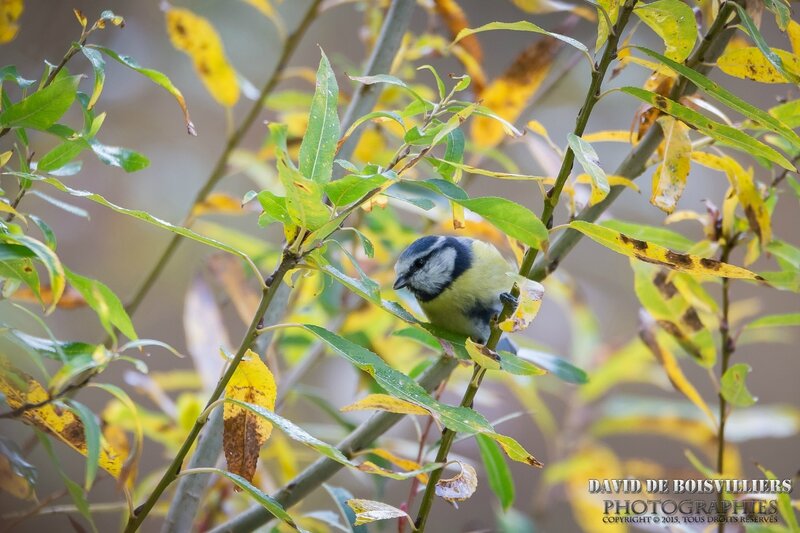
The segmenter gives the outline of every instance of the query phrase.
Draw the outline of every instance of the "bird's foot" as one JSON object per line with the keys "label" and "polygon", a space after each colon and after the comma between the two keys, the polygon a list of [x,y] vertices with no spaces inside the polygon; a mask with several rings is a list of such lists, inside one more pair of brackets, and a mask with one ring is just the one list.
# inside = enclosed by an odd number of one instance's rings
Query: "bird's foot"
{"label": "bird's foot", "polygon": [[511,306],[512,310],[516,309],[519,303],[518,298],[508,292],[502,292],[499,296],[501,302],[505,305]]}

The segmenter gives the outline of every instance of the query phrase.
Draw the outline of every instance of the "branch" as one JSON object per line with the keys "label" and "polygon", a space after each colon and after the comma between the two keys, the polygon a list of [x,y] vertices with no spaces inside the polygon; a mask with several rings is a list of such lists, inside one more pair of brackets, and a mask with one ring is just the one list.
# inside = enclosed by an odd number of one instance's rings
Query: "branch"
{"label": "branch", "polygon": [[[192,530],[192,525],[201,499],[211,478],[209,474],[199,474],[192,476],[183,476],[179,481],[162,528],[162,533],[177,533]],[[197,446],[188,464],[188,468],[197,468],[215,466],[222,449],[223,417],[223,409],[215,409],[211,414],[204,430],[198,441]],[[273,303],[264,316],[264,325],[273,325],[278,323],[286,311],[290,290],[287,284],[281,283],[274,297]],[[273,337],[272,331],[258,337],[257,343],[259,353],[266,351]]]}
{"label": "branch", "polygon": [[[365,76],[389,73],[393,60],[397,53],[404,35],[410,23],[415,5],[415,0],[393,0],[384,20],[380,33],[363,74]],[[353,96],[341,122],[341,133],[346,132],[356,119],[372,111],[382,90],[383,84],[363,85],[358,88]],[[342,146],[336,156],[341,159],[349,159],[359,140],[361,133],[357,129]],[[336,167],[335,172],[335,178],[341,177],[343,169]]]}
{"label": "branch", "polygon": [[[282,284],[285,274],[297,264],[297,257],[284,253],[282,260],[269,279],[268,286],[263,290],[259,305],[233,359],[230,362],[224,374],[220,379],[206,404],[206,408],[219,399],[224,392],[227,385],[245,354],[257,337],[259,327],[265,314]],[[174,458],[159,482],[144,504],[137,508],[129,519],[125,532],[132,533],[137,530],[167,487],[175,480],[182,468],[184,459],[192,447],[207,419],[203,417],[199,417]]]}
{"label": "branch", "polygon": [[[265,101],[275,87],[307,30],[315,18],[319,6],[322,0],[312,0],[301,22],[292,34],[285,41],[280,58],[278,62],[251,108],[236,130],[231,134],[222,153],[218,159],[206,181],[197,193],[192,203],[183,225],[187,227],[191,226],[191,211],[195,205],[203,202],[224,175],[230,157],[232,153],[255,122],[263,109]],[[130,301],[126,306],[126,311],[130,314],[135,313],[141,303],[174,255],[182,239],[180,235],[173,234],[162,254],[136,291]]]}
{"label": "branch", "polygon": [[[344,467],[342,464],[327,458],[320,458],[272,496],[286,509],[298,503]],[[338,449],[347,457],[371,445],[371,443],[403,419],[404,415],[385,412],[375,414],[357,428],[338,445]],[[255,506],[247,511],[213,529],[210,533],[249,533],[274,518],[270,512],[261,506]],[[450,374],[457,364],[453,358],[441,357],[438,361],[423,373],[418,382],[427,391],[433,391],[442,380]]]}

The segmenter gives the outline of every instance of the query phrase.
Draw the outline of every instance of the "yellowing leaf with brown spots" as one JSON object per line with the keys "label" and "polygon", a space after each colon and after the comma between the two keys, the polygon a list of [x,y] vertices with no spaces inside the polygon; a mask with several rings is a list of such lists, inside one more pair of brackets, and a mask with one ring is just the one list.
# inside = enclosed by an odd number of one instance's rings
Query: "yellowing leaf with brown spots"
{"label": "yellowing leaf with brown spots", "polygon": [[686,185],[686,181],[690,170],[690,154],[692,150],[691,140],[689,136],[689,128],[684,123],[669,116],[662,116],[656,120],[664,133],[664,139],[661,145],[663,159],[656,168],[653,175],[652,191],[650,202],[657,207],[667,213],[671,213],[675,210]]}
{"label": "yellowing leaf with brown spots", "polygon": [[691,158],[695,161],[710,168],[724,172],[728,178],[744,211],[751,229],[760,239],[762,246],[767,244],[772,240],[771,217],[763,198],[755,182],[752,169],[746,170],[734,159],[729,156],[723,156],[702,152],[691,152]]}
{"label": "yellowing leaf with brown spots", "polygon": [[[373,449],[364,450],[359,454],[373,454],[407,471],[415,471],[420,470],[424,467],[417,462],[409,459],[406,459],[384,449],[378,448],[371,448]],[[428,475],[424,472],[417,475],[416,478],[422,483],[427,483]]]}
{"label": "yellowing leaf with brown spots", "polygon": [[492,370],[499,370],[501,367],[500,357],[497,353],[491,350],[484,345],[478,344],[468,338],[465,343],[465,346],[470,358],[478,365],[484,368]]}
{"label": "yellowing leaf with brown spots", "polygon": [[19,30],[19,25],[17,22],[23,11],[24,5],[22,0],[0,0],[0,44],[9,42],[15,38]]}
{"label": "yellowing leaf with brown spots", "polygon": [[[518,119],[549,73],[555,56],[562,46],[562,42],[551,37],[544,37],[523,51],[501,77],[491,82],[485,90],[479,94],[482,104],[507,121],[513,123]],[[470,131],[472,141],[486,148],[494,147],[506,137],[503,125],[492,118],[474,115]]]}
{"label": "yellowing leaf with brown spots", "polygon": [[441,479],[436,483],[435,492],[436,495],[450,502],[458,502],[463,501],[469,498],[475,493],[478,483],[477,473],[471,465],[460,461],[455,461],[461,470],[457,475],[451,478]]}
{"label": "yellowing leaf with brown spots", "polygon": [[244,214],[240,199],[234,197],[226,193],[219,192],[215,192],[210,194],[203,200],[193,206],[191,216],[196,217],[207,214]]}
{"label": "yellowing leaf with brown spots", "polygon": [[[268,439],[272,431],[272,424],[252,411],[226,401],[224,408],[223,447],[229,471],[252,481],[257,465],[260,448]],[[273,374],[254,351],[248,350],[225,389],[225,397],[260,406],[271,411],[274,410],[277,390]]]}
{"label": "yellowing leaf with brown spots", "polygon": [[[18,418],[24,422],[48,433],[63,442],[82,455],[87,456],[87,445],[83,422],[71,411],[49,403],[40,407],[26,410]],[[0,371],[0,392],[5,396],[6,402],[11,409],[17,409],[24,405],[36,405],[45,403],[50,397],[49,393],[32,377],[17,370],[3,367]],[[101,438],[98,465],[116,478],[119,476],[125,458],[103,438]]]}
{"label": "yellowing leaf with brown spots", "polygon": [[413,522],[410,516],[406,512],[384,503],[376,501],[363,499],[348,499],[345,503],[352,509],[356,516],[353,526],[357,526],[377,521],[405,517],[409,522],[413,529]]}
{"label": "yellowing leaf with brown spots", "polygon": [[[747,47],[726,51],[717,61],[717,67],[730,76],[766,83],[788,83],[785,77],[780,73],[775,68],[757,47]],[[800,75],[800,57],[784,50],[771,49],[781,60],[785,68],[788,72]]]}
{"label": "yellowing leaf with brown spots", "polygon": [[237,103],[240,93],[239,83],[235,72],[227,59],[221,39],[211,23],[205,18],[198,15],[187,9],[181,8],[171,8],[166,11],[167,30],[174,47],[186,53],[192,58],[195,68],[204,84],[215,100],[224,106],[231,107]]}
{"label": "yellowing leaf with brown spots", "polygon": [[640,338],[660,363],[673,387],[682,394],[708,416],[712,426],[716,424],[716,419],[713,413],[697,390],[684,374],[674,354],[659,342],[653,329],[656,321],[643,310],[642,315],[642,326],[640,332]]}
{"label": "yellowing leaf with brown spots", "polygon": [[508,332],[513,332],[520,331],[528,327],[535,318],[541,306],[542,300],[544,293],[544,287],[539,283],[517,275],[512,275],[513,279],[519,288],[518,305],[510,317],[499,324],[499,328],[503,331]]}
{"label": "yellowing leaf with brown spots", "polygon": [[346,412],[364,410],[378,410],[401,414],[418,415],[427,415],[431,414],[427,410],[409,402],[384,394],[371,394],[349,405],[345,406],[340,409],[342,412]]}
{"label": "yellowing leaf with brown spots", "polygon": [[691,274],[764,281],[762,277],[746,269],[712,259],[703,258],[690,254],[679,253],[659,245],[633,238],[621,233],[599,225],[583,221],[573,221],[568,225],[573,229],[579,231],[596,242],[618,253],[650,263]]}

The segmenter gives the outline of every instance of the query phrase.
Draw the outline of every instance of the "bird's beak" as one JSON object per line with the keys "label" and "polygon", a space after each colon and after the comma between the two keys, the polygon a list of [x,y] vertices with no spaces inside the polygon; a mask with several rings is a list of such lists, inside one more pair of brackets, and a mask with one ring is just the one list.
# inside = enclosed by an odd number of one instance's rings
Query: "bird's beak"
{"label": "bird's beak", "polygon": [[396,290],[402,289],[408,285],[408,280],[407,278],[403,276],[399,276],[395,281],[393,285],[393,289]]}

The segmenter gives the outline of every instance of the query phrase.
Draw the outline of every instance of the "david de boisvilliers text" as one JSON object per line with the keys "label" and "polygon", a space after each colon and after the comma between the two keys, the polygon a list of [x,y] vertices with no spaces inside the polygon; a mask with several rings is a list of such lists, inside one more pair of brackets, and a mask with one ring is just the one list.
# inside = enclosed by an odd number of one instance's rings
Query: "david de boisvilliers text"
{"label": "david de boisvilliers text", "polygon": [[638,480],[634,479],[588,479],[588,492],[595,494],[638,494],[644,491],[651,494],[707,494],[725,492],[730,494],[763,493],[777,494],[782,493],[790,493],[792,489],[792,480],[788,479],[779,480],[761,479],[675,479],[671,480],[659,479]]}

